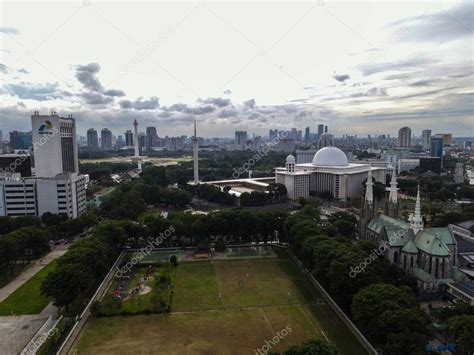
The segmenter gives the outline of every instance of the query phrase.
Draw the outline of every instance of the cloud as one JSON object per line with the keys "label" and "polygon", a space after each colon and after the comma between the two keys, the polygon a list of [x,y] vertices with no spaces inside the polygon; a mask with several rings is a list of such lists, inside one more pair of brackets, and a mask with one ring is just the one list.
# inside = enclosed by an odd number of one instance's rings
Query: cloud
{"label": "cloud", "polygon": [[14,35],[18,35],[19,33],[18,29],[11,27],[1,26],[0,29],[0,33],[10,34]]}
{"label": "cloud", "polygon": [[20,73],[29,74],[29,73],[26,69],[22,68],[18,70],[16,70]]}
{"label": "cloud", "polygon": [[3,74],[8,74],[9,70],[9,67],[4,64],[0,63],[0,72],[5,73]]}
{"label": "cloud", "polygon": [[457,40],[461,40],[466,36],[472,36],[474,32],[474,3],[471,1],[465,1],[449,9],[439,12],[431,14],[426,14],[422,16],[411,17],[392,23],[392,26],[398,29],[399,36],[399,41],[410,41],[417,42],[421,41],[432,42],[444,42]]}
{"label": "cloud", "polygon": [[243,102],[244,106],[248,108],[253,109],[255,105],[255,98],[254,100],[253,98]]}
{"label": "cloud", "polygon": [[364,76],[368,76],[379,73],[389,71],[395,71],[419,69],[425,69],[428,64],[434,63],[436,62],[432,59],[420,57],[418,57],[397,61],[399,62],[388,62],[370,63],[361,65],[360,68]]}
{"label": "cloud", "polygon": [[94,105],[102,105],[107,104],[113,102],[113,98],[111,97],[106,96],[99,92],[84,92],[79,95],[79,96],[83,98],[87,104]]}
{"label": "cloud", "polygon": [[147,100],[145,100],[141,97],[134,101],[133,102],[129,100],[123,100],[119,102],[120,107],[123,109],[147,110],[154,110],[158,108],[159,108],[159,98],[154,96],[152,97],[151,97]]}
{"label": "cloud", "polygon": [[[197,115],[201,115],[213,112],[216,110],[216,107],[211,105],[197,106],[189,106],[185,104],[181,103],[176,103],[178,104],[173,104],[172,106],[163,108],[165,111],[178,112]],[[198,100],[198,102],[203,102],[202,100]]]}
{"label": "cloud", "polygon": [[333,78],[336,80],[340,82],[344,82],[349,79],[350,79],[350,75],[346,74],[335,74],[334,73]]}
{"label": "cloud", "polygon": [[231,102],[231,100],[229,99],[223,98],[217,97],[219,98],[213,98],[209,97],[209,98],[203,100],[199,99],[198,102],[201,102],[207,104],[211,104],[218,107],[223,107],[228,106]]}
{"label": "cloud", "polygon": [[84,87],[92,91],[101,92],[105,89],[104,88],[95,74],[99,72],[101,67],[98,63],[90,63],[86,65],[78,65],[76,68],[76,78],[82,83]]}
{"label": "cloud", "polygon": [[223,93],[226,95],[230,95],[232,92],[233,91],[226,89],[228,90],[224,90]]}
{"label": "cloud", "polygon": [[27,99],[41,101],[45,101],[51,99],[60,98],[61,96],[57,91],[58,87],[58,83],[34,84],[26,82],[23,82],[18,84],[9,84],[4,86],[4,87],[8,93],[14,96],[17,96],[21,99]]}
{"label": "cloud", "polygon": [[112,97],[121,97],[125,96],[125,92],[121,90],[109,89],[111,90],[108,90],[104,91],[104,95]]}
{"label": "cloud", "polygon": [[240,113],[237,110],[233,109],[224,109],[219,113],[218,117],[223,118],[234,117],[238,115]]}

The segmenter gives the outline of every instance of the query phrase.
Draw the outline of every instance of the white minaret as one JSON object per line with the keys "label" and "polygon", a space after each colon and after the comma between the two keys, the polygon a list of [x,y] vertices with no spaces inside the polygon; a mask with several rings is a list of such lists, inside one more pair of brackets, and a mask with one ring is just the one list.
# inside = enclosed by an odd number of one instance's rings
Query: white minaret
{"label": "white minaret", "polygon": [[397,183],[396,176],[396,172],[395,167],[392,171],[392,175],[390,184],[389,193],[389,203],[397,204],[398,202]]}
{"label": "white minaret", "polygon": [[370,166],[369,168],[368,175],[366,185],[365,201],[370,205],[374,204],[373,203],[374,198],[373,197],[373,190],[372,171]]}
{"label": "white minaret", "polygon": [[134,128],[134,156],[132,160],[136,162],[137,162],[138,168],[138,170],[142,171],[142,164],[139,152],[139,144],[138,127],[138,123],[136,119],[135,119],[133,124]]}
{"label": "white minaret", "polygon": [[421,212],[421,208],[420,191],[419,184],[418,186],[417,197],[415,207],[415,211],[414,215],[411,216],[410,225],[410,226],[413,231],[415,236],[416,236],[418,232],[423,230],[424,227]]}
{"label": "white minaret", "polygon": [[196,120],[194,117],[194,135],[192,139],[193,151],[193,158],[194,176],[194,180],[193,182],[195,185],[199,183],[198,159],[198,148],[199,148],[198,144],[196,125]]}

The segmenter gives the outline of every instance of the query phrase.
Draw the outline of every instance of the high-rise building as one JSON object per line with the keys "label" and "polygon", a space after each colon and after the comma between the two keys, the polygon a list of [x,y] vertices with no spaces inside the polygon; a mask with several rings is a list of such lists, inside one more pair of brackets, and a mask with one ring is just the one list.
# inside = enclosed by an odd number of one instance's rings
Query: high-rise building
{"label": "high-rise building", "polygon": [[26,150],[32,147],[32,132],[26,132],[12,131],[14,132],[10,132],[10,149],[15,150]]}
{"label": "high-rise building", "polygon": [[111,150],[112,148],[112,132],[107,128],[103,128],[101,131],[101,148],[105,150]]}
{"label": "high-rise building", "polygon": [[278,138],[278,129],[270,129],[269,132],[269,140],[272,141],[277,140]]}
{"label": "high-rise building", "polygon": [[444,146],[442,137],[432,136],[430,142],[430,156],[434,157],[438,157],[442,159]]}
{"label": "high-rise building", "polygon": [[244,149],[246,148],[247,136],[247,131],[235,131],[235,144],[239,146],[240,149]]}
{"label": "high-rise building", "polygon": [[147,144],[147,148],[157,147],[158,145],[158,137],[156,127],[148,127],[146,128]]}
{"label": "high-rise building", "polygon": [[400,129],[398,135],[398,139],[399,147],[406,148],[412,147],[411,146],[411,129],[408,127],[404,127]]}
{"label": "high-rise building", "polygon": [[0,144],[3,143],[3,132],[4,131],[0,130]]}
{"label": "high-rise building", "polygon": [[0,216],[13,216],[28,215],[40,217],[47,212],[66,216],[70,218],[78,218],[86,209],[86,177],[78,173],[77,141],[75,121],[71,114],[67,118],[61,117],[54,112],[49,115],[40,115],[37,110],[31,118],[33,143],[32,144],[35,161],[36,177],[24,177],[20,171],[0,177]]}
{"label": "high-rise building", "polygon": [[35,172],[37,177],[54,177],[59,174],[74,173],[79,173],[76,128],[75,119],[70,115],[66,118],[58,116],[56,112],[52,112],[51,115],[40,115],[37,110],[31,118],[32,124],[34,156],[35,162]]}
{"label": "high-rise building", "polygon": [[97,131],[93,128],[91,128],[87,130],[87,147],[90,148],[99,148],[98,135]]}
{"label": "high-rise building", "polygon": [[448,133],[444,133],[440,134],[436,134],[435,136],[443,139],[443,142],[444,146],[448,146],[452,144],[452,134]]}
{"label": "high-rise building", "polygon": [[305,130],[304,139],[306,143],[310,143],[311,139],[310,127],[306,127]]}
{"label": "high-rise building", "polygon": [[324,132],[324,126],[323,124],[319,124],[318,127],[318,131],[317,135],[318,134],[317,138],[319,141],[319,139]]}
{"label": "high-rise building", "polygon": [[131,130],[127,130],[125,133],[125,144],[127,147],[131,147],[134,146],[133,133]]}
{"label": "high-rise building", "polygon": [[426,129],[422,131],[422,140],[423,150],[427,151],[428,150],[430,149],[430,143],[431,135],[432,131],[430,129]]}

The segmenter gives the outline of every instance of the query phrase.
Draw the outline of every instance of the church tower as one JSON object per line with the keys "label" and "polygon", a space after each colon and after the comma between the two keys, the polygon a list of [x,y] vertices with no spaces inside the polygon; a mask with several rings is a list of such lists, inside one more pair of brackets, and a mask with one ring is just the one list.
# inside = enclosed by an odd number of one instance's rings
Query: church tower
{"label": "church tower", "polygon": [[416,201],[414,215],[413,213],[410,217],[410,226],[413,231],[414,235],[416,236],[419,231],[423,231],[424,225],[423,226],[423,221],[421,213],[421,208],[420,191],[419,184],[418,186],[417,197]]}
{"label": "church tower", "polygon": [[390,187],[388,188],[389,194],[387,205],[387,215],[390,217],[397,219],[399,218],[399,208],[397,187],[396,172],[395,167],[392,171],[391,181],[390,183]]}
{"label": "church tower", "polygon": [[374,217],[374,209],[375,211],[374,202],[373,187],[372,174],[372,170],[370,166],[369,168],[368,175],[366,185],[366,190],[364,199],[362,202],[360,218],[360,237],[365,239],[365,229],[367,225]]}

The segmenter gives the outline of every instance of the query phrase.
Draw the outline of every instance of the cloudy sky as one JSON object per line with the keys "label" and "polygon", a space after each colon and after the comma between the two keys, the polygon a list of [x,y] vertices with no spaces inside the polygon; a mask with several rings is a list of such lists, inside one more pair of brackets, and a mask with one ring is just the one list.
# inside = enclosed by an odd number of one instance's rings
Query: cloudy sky
{"label": "cloudy sky", "polygon": [[474,28],[474,2],[435,2],[336,2],[325,0],[298,3],[264,2],[121,2],[85,0],[70,2],[1,2],[0,51],[0,128],[5,132],[15,129],[30,130],[30,115],[37,109],[43,114],[56,109],[62,116],[71,113],[77,118],[79,133],[84,135],[86,129],[108,127],[117,135],[130,128],[133,119],[137,118],[142,126],[155,125],[160,136],[191,134],[193,116],[198,120],[200,136],[232,136],[236,129],[266,135],[269,128],[311,127],[313,131],[318,123],[328,124],[331,132],[339,136],[345,133],[364,135],[389,133],[395,135],[400,127],[408,125],[418,136],[424,128],[432,128],[434,133],[451,132],[457,136],[474,136],[474,78],[473,74]]}

